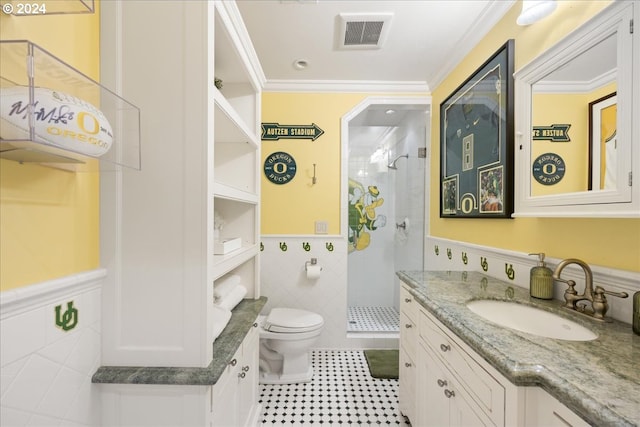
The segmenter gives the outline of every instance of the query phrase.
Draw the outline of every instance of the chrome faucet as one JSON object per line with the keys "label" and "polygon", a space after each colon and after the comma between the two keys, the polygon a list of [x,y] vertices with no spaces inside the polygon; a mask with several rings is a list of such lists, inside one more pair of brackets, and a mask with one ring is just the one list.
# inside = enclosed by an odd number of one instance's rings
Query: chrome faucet
{"label": "chrome faucet", "polygon": [[[570,258],[562,261],[557,265],[552,277],[557,281],[565,283],[569,286],[565,291],[564,295],[565,303],[564,307],[583,313],[601,321],[605,320],[605,315],[608,309],[608,305],[605,294],[627,299],[628,295],[625,291],[620,293],[608,291],[599,286],[593,287],[593,274],[591,268],[584,261],[574,258]],[[576,264],[582,268],[585,274],[585,288],[583,294],[579,295],[575,289],[576,282],[572,280],[561,279],[560,275],[563,269],[570,264]],[[577,305],[581,301],[588,301],[587,305],[591,305],[591,311],[587,311],[585,305]]]}

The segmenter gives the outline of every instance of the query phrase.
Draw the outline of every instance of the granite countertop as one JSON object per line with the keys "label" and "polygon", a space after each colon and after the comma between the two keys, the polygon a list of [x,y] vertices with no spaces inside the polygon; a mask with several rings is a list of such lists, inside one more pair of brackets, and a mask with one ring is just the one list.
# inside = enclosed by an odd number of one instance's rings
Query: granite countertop
{"label": "granite countertop", "polygon": [[[418,302],[516,386],[539,386],[593,425],[636,426],[640,424],[640,336],[633,334],[631,325],[617,321],[600,322],[561,307],[562,301],[547,301],[531,298],[527,290],[477,272],[453,272],[401,271],[396,274],[407,285]],[[473,313],[466,307],[466,303],[475,299],[509,300],[533,305],[555,313],[582,325],[596,333],[599,337],[592,341],[564,341],[531,335],[494,324]]]}
{"label": "granite countertop", "polygon": [[217,382],[239,347],[267,301],[266,296],[255,300],[245,299],[234,308],[230,321],[222,332],[213,343],[213,359],[207,367],[149,367],[101,366],[92,377],[92,383],[143,384],[188,385],[212,385]]}

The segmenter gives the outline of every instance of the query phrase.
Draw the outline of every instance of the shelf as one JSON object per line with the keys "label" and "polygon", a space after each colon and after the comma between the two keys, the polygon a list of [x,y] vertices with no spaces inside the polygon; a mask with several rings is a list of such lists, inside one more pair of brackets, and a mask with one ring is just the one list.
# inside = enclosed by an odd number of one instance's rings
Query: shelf
{"label": "shelf", "polygon": [[216,280],[225,274],[231,271],[246,262],[255,257],[259,254],[259,245],[255,244],[251,245],[247,244],[243,244],[242,248],[225,255],[213,255],[213,268],[214,272],[213,276],[213,280]]}
{"label": "shelf", "polygon": [[38,46],[26,40],[1,40],[0,45],[0,113],[2,124],[0,131],[0,158],[25,163],[37,163],[78,171],[116,170],[119,165],[140,171],[141,165],[140,140],[140,112],[138,108]]}
{"label": "shelf", "polygon": [[259,198],[257,194],[244,191],[235,188],[231,186],[220,183],[215,183],[213,191],[214,191],[214,197],[216,198],[234,201],[251,204],[258,204]]}
{"label": "shelf", "polygon": [[216,142],[227,143],[235,143],[246,142],[257,148],[259,145],[259,140],[257,134],[250,129],[235,109],[218,89],[214,88],[215,110],[215,122],[214,129]]}

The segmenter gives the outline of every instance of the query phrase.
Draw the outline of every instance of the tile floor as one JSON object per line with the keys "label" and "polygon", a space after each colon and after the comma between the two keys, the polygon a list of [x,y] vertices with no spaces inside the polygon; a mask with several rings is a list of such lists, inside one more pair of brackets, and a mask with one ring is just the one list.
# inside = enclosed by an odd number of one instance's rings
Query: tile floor
{"label": "tile floor", "polygon": [[410,426],[409,422],[398,410],[398,380],[371,378],[363,351],[328,351],[324,350],[311,352],[313,368],[315,372],[313,380],[307,383],[283,385],[260,385],[260,400],[263,410],[262,425],[279,425],[298,426],[321,425],[375,425]]}
{"label": "tile floor", "polygon": [[347,332],[399,332],[399,313],[397,309],[393,307],[348,307]]}

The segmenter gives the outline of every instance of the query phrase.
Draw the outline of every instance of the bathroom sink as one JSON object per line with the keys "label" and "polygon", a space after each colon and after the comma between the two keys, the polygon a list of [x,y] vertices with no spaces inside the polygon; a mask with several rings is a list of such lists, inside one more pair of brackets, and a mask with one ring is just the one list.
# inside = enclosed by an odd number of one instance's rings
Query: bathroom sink
{"label": "bathroom sink", "polygon": [[588,341],[596,339],[597,335],[588,329],[570,320],[546,311],[527,305],[507,301],[487,300],[476,300],[467,303],[467,307],[473,312],[489,321],[505,327],[538,336],[563,340],[580,341]]}

